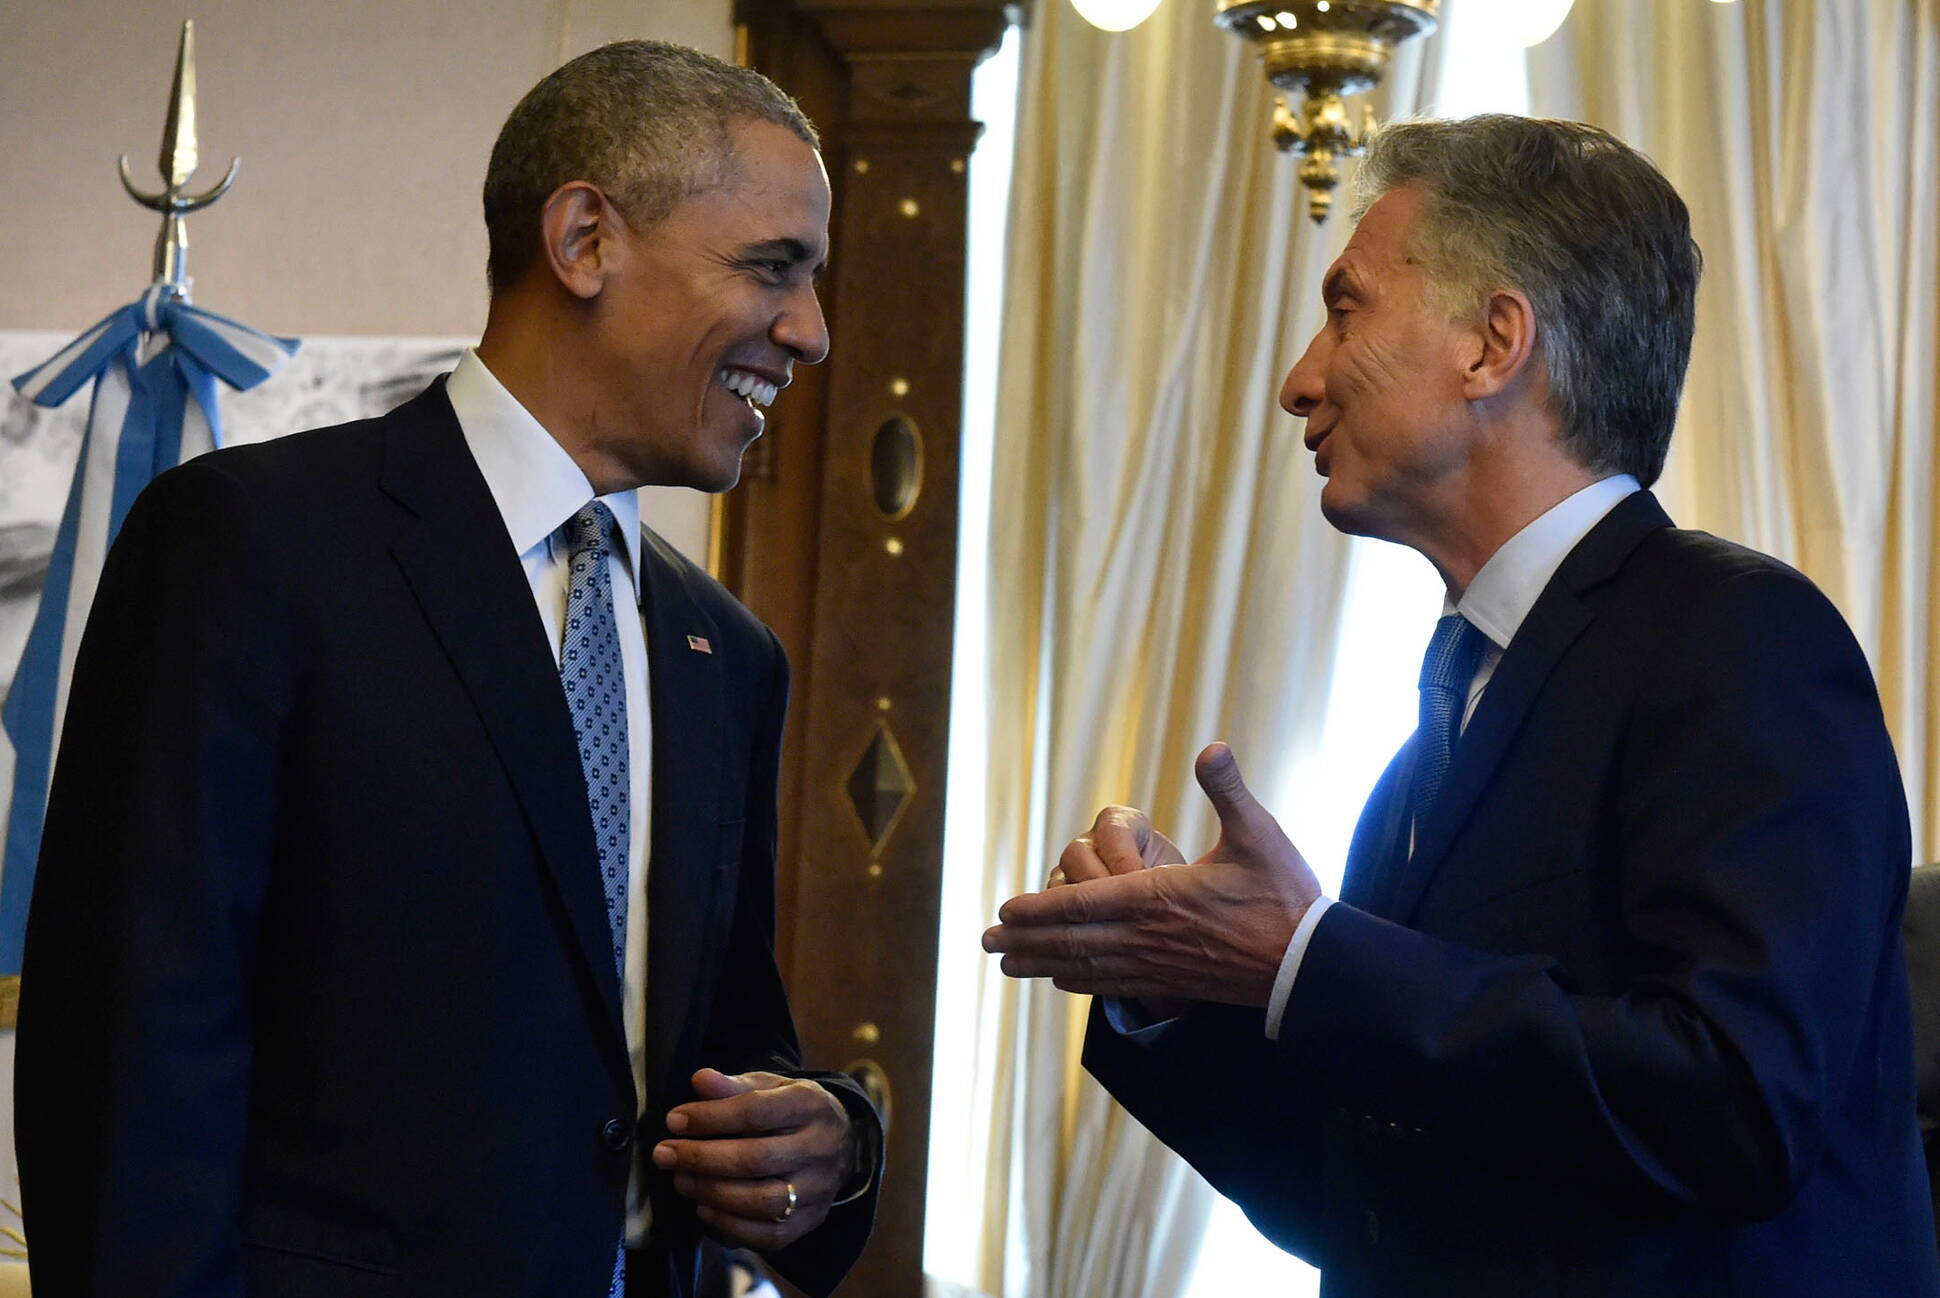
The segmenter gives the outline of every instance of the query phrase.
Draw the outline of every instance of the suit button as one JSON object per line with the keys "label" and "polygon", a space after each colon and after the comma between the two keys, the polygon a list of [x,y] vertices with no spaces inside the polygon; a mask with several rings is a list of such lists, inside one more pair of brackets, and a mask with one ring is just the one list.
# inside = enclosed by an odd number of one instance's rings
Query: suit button
{"label": "suit button", "polygon": [[1378,1245],[1380,1241],[1380,1221],[1376,1212],[1370,1209],[1364,1213],[1364,1223],[1370,1244]]}
{"label": "suit button", "polygon": [[609,1151],[619,1152],[625,1150],[632,1141],[628,1125],[616,1117],[605,1122],[601,1130],[601,1142]]}

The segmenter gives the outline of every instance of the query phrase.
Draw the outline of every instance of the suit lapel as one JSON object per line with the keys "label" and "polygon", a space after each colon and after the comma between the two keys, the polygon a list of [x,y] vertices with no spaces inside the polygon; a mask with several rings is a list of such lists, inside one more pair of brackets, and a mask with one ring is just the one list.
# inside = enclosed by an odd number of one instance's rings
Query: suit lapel
{"label": "suit lapel", "polygon": [[626,1055],[619,985],[576,739],[539,613],[500,514],[463,438],[440,381],[388,417],[383,488],[413,516],[393,540],[393,554],[482,720],[525,816],[611,1030],[615,1057],[623,1067]]}
{"label": "suit lapel", "polygon": [[1416,829],[1412,857],[1403,843],[1375,912],[1408,924],[1425,890],[1502,761],[1542,687],[1568,648],[1593,621],[1594,612],[1581,596],[1614,576],[1637,545],[1651,532],[1670,525],[1668,517],[1650,493],[1641,490],[1623,500],[1580,541],[1561,564],[1514,635],[1457,745],[1439,797]]}
{"label": "suit lapel", "polygon": [[[682,565],[651,530],[643,532],[641,585],[653,714],[652,819],[649,888],[648,1022],[651,1095],[665,1095],[694,1002],[718,890],[724,885],[718,857],[723,750],[729,726],[724,687],[726,645],[716,625],[689,593]],[[705,652],[689,638],[697,638],[708,646]]]}

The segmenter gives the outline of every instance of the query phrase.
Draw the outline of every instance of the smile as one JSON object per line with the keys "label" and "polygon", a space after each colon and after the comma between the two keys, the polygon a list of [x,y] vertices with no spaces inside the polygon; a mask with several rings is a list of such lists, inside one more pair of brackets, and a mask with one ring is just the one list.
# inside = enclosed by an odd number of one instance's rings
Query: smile
{"label": "smile", "polygon": [[717,380],[723,387],[746,402],[751,408],[762,409],[771,405],[779,390],[779,386],[748,371],[725,367],[717,371]]}

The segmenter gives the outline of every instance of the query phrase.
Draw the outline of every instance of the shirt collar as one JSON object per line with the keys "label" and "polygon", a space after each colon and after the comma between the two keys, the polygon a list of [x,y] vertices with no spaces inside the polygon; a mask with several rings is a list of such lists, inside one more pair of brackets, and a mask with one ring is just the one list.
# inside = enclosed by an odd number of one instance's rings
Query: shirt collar
{"label": "shirt collar", "polygon": [[1634,475],[1618,474],[1586,486],[1549,509],[1514,535],[1492,555],[1470,583],[1459,603],[1451,607],[1445,599],[1444,612],[1458,612],[1500,648],[1506,648],[1558,567],[1576,545],[1621,501],[1641,488]]}
{"label": "shirt collar", "polygon": [[[503,519],[516,551],[522,555],[550,538],[592,498],[592,485],[567,452],[501,383],[472,349],[466,348],[453,370],[445,389],[467,443]],[[623,544],[624,560],[637,604],[640,597],[640,515],[637,493],[629,489],[599,497],[612,513]]]}

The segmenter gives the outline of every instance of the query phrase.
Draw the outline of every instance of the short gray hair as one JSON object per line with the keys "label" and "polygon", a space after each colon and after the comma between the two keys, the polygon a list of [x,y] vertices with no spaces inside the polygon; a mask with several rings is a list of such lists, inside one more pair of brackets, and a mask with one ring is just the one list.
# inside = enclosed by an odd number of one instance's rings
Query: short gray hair
{"label": "short gray hair", "polygon": [[484,184],[483,203],[489,242],[488,281],[496,292],[521,278],[539,253],[541,209],[559,186],[578,180],[598,185],[637,229],[665,219],[684,199],[726,178],[734,163],[731,128],[742,121],[767,121],[783,127],[818,149],[818,134],[792,98],[764,76],[683,46],[658,41],[632,40],[612,43],[571,60],[540,81],[511,112],[493,147]]}
{"label": "short gray hair", "polygon": [[1414,120],[1391,123],[1377,133],[1357,179],[1357,216],[1387,191],[1413,186],[1424,196],[1411,251],[1423,267],[1441,306],[1454,317],[1474,312],[1495,289],[1516,288],[1530,299],[1537,321],[1537,343],[1565,445],[1580,463],[1597,472],[1628,472],[1649,486],[1662,471],[1690,352],[1701,258],[1682,199],[1649,159],[1602,129],[1581,123],[1486,114],[1461,120]]}

